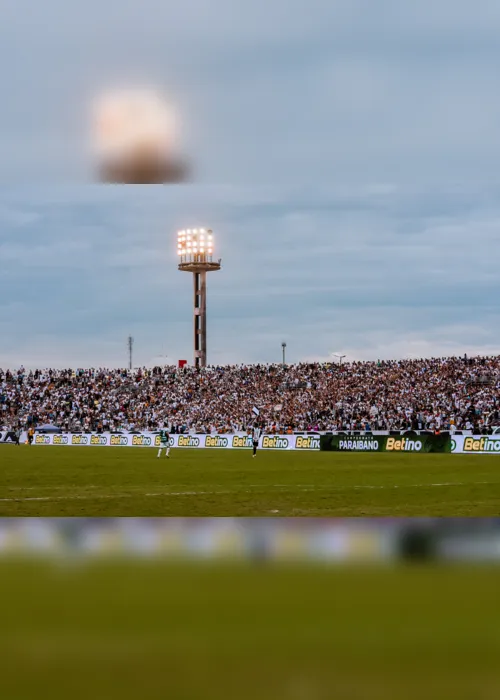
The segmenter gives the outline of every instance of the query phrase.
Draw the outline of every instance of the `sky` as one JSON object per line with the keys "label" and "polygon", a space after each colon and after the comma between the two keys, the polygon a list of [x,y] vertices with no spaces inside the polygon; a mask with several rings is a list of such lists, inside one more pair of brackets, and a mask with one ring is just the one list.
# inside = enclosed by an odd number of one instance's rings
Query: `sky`
{"label": "sky", "polygon": [[[500,4],[495,0],[398,2],[386,0],[255,0],[189,0],[173,6],[161,0],[88,0],[77,5],[59,0],[3,0],[0,10],[0,155],[0,366],[119,366],[127,363],[127,335],[133,335],[135,364],[192,359],[192,283],[176,269],[175,238],[177,228],[211,226],[223,269],[208,278],[208,356],[211,363],[280,362],[282,341],[286,341],[288,361],[329,359],[335,353],[365,359],[500,353],[499,269],[500,180],[497,171],[500,153],[500,42]],[[109,186],[92,184],[86,132],[90,99],[103,89],[146,84],[163,87],[181,122],[181,147],[194,166],[194,182],[179,186]]]}

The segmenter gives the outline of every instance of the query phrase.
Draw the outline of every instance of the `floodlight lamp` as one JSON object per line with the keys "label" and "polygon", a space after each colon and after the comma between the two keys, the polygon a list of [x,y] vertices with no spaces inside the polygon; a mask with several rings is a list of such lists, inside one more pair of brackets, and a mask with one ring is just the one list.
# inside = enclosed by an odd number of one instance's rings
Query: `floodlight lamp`
{"label": "floodlight lamp", "polygon": [[200,248],[200,253],[204,253],[204,248]]}

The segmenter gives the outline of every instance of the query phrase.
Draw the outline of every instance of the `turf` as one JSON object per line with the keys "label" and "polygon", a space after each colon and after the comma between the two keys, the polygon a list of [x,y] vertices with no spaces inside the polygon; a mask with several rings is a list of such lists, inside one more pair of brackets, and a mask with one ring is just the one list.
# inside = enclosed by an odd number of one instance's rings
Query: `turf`
{"label": "turf", "polygon": [[54,568],[32,564],[0,567],[3,599],[10,601],[2,610],[0,696],[12,700],[28,700],[32,698],[117,700],[177,698],[181,700],[327,700],[331,698],[387,700],[493,700],[500,697],[500,616],[498,602],[499,570],[466,568],[408,568],[352,570],[206,565],[153,566],[128,564]]}
{"label": "turf", "polygon": [[0,516],[228,516],[500,516],[500,455],[341,454],[314,452],[260,452],[255,460],[249,451],[172,449],[171,459],[156,459],[156,450],[144,448],[53,447],[1,446],[0,451]]}

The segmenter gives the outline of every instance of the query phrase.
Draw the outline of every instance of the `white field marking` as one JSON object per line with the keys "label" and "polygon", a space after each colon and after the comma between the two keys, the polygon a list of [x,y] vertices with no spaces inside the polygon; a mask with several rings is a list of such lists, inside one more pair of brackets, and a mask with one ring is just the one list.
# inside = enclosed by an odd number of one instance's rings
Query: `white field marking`
{"label": "white field marking", "polygon": [[82,500],[123,499],[141,497],[157,497],[180,496],[187,496],[231,494],[235,492],[229,491],[187,491],[185,492],[175,492],[153,493],[144,494],[140,493],[130,494],[104,494],[88,495],[54,496],[26,497],[22,497],[0,498],[0,502],[14,502],[37,501],[61,501]]}
{"label": "white field marking", "polygon": [[[0,498],[0,502],[58,501],[118,499],[123,499],[141,497],[169,497],[211,495],[236,495],[240,493],[253,493],[248,490],[225,490],[223,491],[191,491],[173,492],[118,494],[106,494],[59,496],[21,497]],[[312,487],[302,487],[298,485],[293,488],[287,488],[281,493],[291,493],[313,491],[364,489],[393,489],[461,486],[484,485],[498,485],[500,482],[482,481],[475,482],[452,482],[397,485],[367,485]],[[258,487],[264,490],[270,486],[260,485]]]}

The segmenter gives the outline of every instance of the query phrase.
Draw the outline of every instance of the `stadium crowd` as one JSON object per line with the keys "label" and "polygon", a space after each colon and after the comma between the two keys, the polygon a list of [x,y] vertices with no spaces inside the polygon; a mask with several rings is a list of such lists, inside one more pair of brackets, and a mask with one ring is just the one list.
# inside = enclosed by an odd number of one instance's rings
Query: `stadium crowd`
{"label": "stadium crowd", "polygon": [[[480,432],[490,426],[500,425],[500,356],[479,358],[456,357],[392,361],[282,365],[248,365],[213,367],[198,370],[193,367],[160,367],[130,371],[117,369],[39,370],[0,370],[0,429],[14,429],[34,427],[49,423],[69,432],[86,431],[98,432],[154,430],[167,424],[173,432],[233,432],[246,429],[257,420],[269,432],[338,430],[465,429]],[[253,412],[255,406],[260,411],[257,419]]]}

